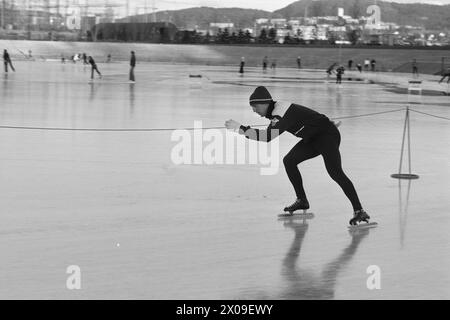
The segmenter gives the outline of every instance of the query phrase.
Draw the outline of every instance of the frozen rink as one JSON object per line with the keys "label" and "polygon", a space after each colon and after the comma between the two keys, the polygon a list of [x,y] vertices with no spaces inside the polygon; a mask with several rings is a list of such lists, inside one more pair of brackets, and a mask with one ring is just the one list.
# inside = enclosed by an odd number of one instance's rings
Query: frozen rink
{"label": "frozen rink", "polygon": [[[312,108],[333,118],[400,109],[408,106],[408,95],[386,91],[382,85],[345,81],[338,88],[333,81],[325,83],[324,71],[280,69],[262,74],[260,69],[248,68],[243,78],[238,75],[238,67],[217,67],[164,64],[137,64],[135,84],[128,84],[128,67],[126,63],[98,64],[104,79],[89,83],[90,67],[70,63],[25,61],[15,63],[16,71],[0,77],[0,253],[0,299],[450,299],[450,169],[450,121],[411,112],[411,141],[412,171],[421,178],[409,182],[392,179],[390,175],[398,170],[405,112],[401,111],[366,117],[343,119],[340,128],[342,137],[341,148],[344,170],[354,183],[364,207],[379,227],[350,234],[346,228],[353,209],[339,187],[327,174],[320,156],[300,165],[305,187],[315,218],[307,221],[289,219],[279,220],[277,215],[296,198],[283,168],[282,158],[298,140],[286,132],[280,138],[279,170],[276,175],[261,176],[260,165],[174,165],[171,159],[171,151],[176,144],[171,137],[174,128],[192,128],[195,121],[202,121],[204,127],[221,127],[230,117],[245,124],[267,124],[267,120],[259,118],[248,105],[248,97],[257,85],[266,85],[274,99],[296,102]],[[449,118],[450,97],[437,96],[414,96],[412,109]],[[68,290],[66,270],[71,264],[81,267],[81,290]],[[379,266],[381,273],[381,290],[369,290],[366,285],[370,265]],[[86,131],[12,128],[8,127],[95,129]],[[96,129],[143,129],[134,131],[100,131]],[[203,75],[199,79],[188,75]]]}

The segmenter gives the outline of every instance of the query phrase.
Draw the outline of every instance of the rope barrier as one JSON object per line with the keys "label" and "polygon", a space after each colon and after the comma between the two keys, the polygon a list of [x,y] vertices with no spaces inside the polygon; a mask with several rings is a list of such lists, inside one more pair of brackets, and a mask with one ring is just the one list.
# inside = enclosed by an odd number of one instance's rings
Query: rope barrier
{"label": "rope barrier", "polygon": [[[153,132],[158,131],[189,130],[193,130],[197,129],[192,127],[180,128],[72,128],[50,127],[40,127],[18,126],[0,126],[0,129],[8,129],[31,130],[60,131],[81,131],[104,132]],[[349,119],[354,118],[358,118],[377,115],[396,112],[406,110],[403,108],[399,109],[387,111],[349,116],[336,117],[330,119],[334,120]],[[422,114],[437,118],[446,120],[450,120],[450,118],[435,115],[419,111],[412,109],[408,109],[411,111]],[[224,129],[224,126],[217,126],[215,127],[207,127],[201,129]],[[262,124],[255,124],[251,127],[263,127],[268,125]]]}
{"label": "rope barrier", "polygon": [[[16,126],[0,126],[0,129],[8,129],[29,130],[33,130],[56,131],[81,131],[104,132],[143,132],[162,131],[185,130],[195,130],[196,128],[148,128],[89,128],[69,128],[47,127],[38,127]],[[204,129],[225,129],[221,126],[219,127],[213,127],[201,128]]]}
{"label": "rope barrier", "polygon": [[[30,130],[60,131],[81,131],[104,132],[149,132],[162,131],[185,130],[194,130],[197,129],[192,127],[182,128],[115,128],[71,128],[49,127],[40,127],[18,126],[6,126],[0,125],[0,129],[7,129]],[[402,111],[405,109],[401,108],[403,109],[399,109],[381,112],[371,113],[352,116],[347,116],[331,118],[333,120],[356,118],[376,115],[395,112]],[[208,127],[201,129],[224,129],[224,126]],[[263,127],[268,126],[265,124],[255,124],[250,127]]]}
{"label": "rope barrier", "polygon": [[412,109],[408,109],[411,111],[422,114],[437,118],[443,119],[446,120],[450,120],[450,118],[442,117],[443,116],[438,116],[431,114],[419,111]]}
{"label": "rope barrier", "polygon": [[364,117],[369,116],[382,114],[396,112],[406,110],[403,108],[399,109],[389,111],[381,112],[379,112],[366,114],[351,116],[338,117],[332,118],[330,119],[334,120],[346,119],[355,118]]}

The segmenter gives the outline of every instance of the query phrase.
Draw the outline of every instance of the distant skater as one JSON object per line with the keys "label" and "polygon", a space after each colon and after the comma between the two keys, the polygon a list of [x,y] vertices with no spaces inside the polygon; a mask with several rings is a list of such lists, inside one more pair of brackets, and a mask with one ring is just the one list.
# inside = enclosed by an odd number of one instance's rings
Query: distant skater
{"label": "distant skater", "polygon": [[134,71],[136,64],[136,59],[135,52],[133,51],[131,51],[130,66],[129,80],[133,82],[135,82],[135,78]]}
{"label": "distant skater", "polygon": [[330,78],[330,76],[331,76],[335,66],[338,64],[336,63],[334,63],[328,67],[326,71],[327,75],[327,80],[331,79]]}
{"label": "distant skater", "polygon": [[301,69],[301,58],[299,55],[297,58],[297,63],[298,69]]}
{"label": "distant skater", "polygon": [[357,65],[358,72],[359,71],[361,74],[362,72],[362,66],[359,62]]}
{"label": "distant skater", "polygon": [[96,71],[101,79],[102,77],[102,76],[99,70],[98,69],[96,64],[93,58],[91,57],[93,56],[89,56],[88,59],[90,65],[91,63],[91,80],[95,79],[94,78],[94,71]]}
{"label": "distant skater", "polygon": [[341,84],[342,82],[342,76],[344,73],[344,68],[343,66],[339,66],[336,70],[336,84]]}
{"label": "distant skater", "polygon": [[266,55],[263,59],[263,72],[266,72],[268,63],[268,58]]}
{"label": "distant skater", "polygon": [[276,59],[274,59],[271,64],[271,70],[272,68],[274,72],[276,69],[276,63],[277,65]]}
{"label": "distant skater", "polygon": [[376,60],[374,59],[373,58],[370,62],[371,67],[371,71],[374,72],[375,70]]}
{"label": "distant skater", "polygon": [[246,57],[241,57],[241,59],[239,72],[242,76],[244,74],[245,58]]}
{"label": "distant skater", "polygon": [[367,60],[364,60],[364,69],[365,71],[369,71],[370,60],[369,59],[365,59]]}
{"label": "distant skater", "polygon": [[446,71],[447,72],[444,72],[442,77],[439,82],[439,85],[447,76],[448,78],[447,83],[449,83],[450,81],[450,67],[448,67]]}
{"label": "distant skater", "polygon": [[351,70],[352,70],[353,60],[348,60],[348,69]]}
{"label": "distant skater", "polygon": [[331,75],[333,70],[334,70],[334,68],[337,64],[338,63],[334,63],[328,67],[326,71],[327,74],[330,75]]}
{"label": "distant skater", "polygon": [[416,59],[414,59],[412,63],[412,70],[413,78],[417,78],[419,76],[417,64]]}
{"label": "distant skater", "polygon": [[111,61],[111,54],[108,54],[107,57],[107,61],[105,62],[110,63]]}
{"label": "distant skater", "polygon": [[296,199],[294,203],[284,208],[284,211],[292,213],[297,210],[307,210],[310,206],[303,185],[302,177],[297,165],[309,159],[322,155],[326,169],[331,178],[340,186],[351,203],[353,208],[353,218],[349,220],[350,225],[355,225],[362,221],[367,221],[371,218],[363,209],[353,184],[343,171],[339,148],[341,137],[337,125],[324,115],[304,106],[298,104],[273,100],[266,87],[260,86],[251,94],[249,102],[254,112],[270,120],[270,124],[265,130],[252,128],[241,124],[231,119],[225,122],[226,128],[235,131],[249,139],[258,141],[269,142],[286,131],[301,139],[289,152],[284,158],[283,161],[287,174],[296,194]]}
{"label": "distant skater", "polygon": [[6,73],[8,73],[8,64],[15,73],[15,69],[13,65],[9,54],[7,50],[5,48],[4,51],[3,56],[4,64],[4,68]]}
{"label": "distant skater", "polygon": [[82,56],[84,66],[85,65],[89,64],[87,60],[87,56],[86,53],[83,53]]}

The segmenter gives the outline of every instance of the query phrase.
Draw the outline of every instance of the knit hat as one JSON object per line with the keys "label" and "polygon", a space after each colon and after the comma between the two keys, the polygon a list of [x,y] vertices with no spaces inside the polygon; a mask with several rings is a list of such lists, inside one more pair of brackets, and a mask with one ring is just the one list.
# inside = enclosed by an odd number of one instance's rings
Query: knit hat
{"label": "knit hat", "polygon": [[250,105],[261,103],[269,103],[273,101],[271,96],[267,89],[263,86],[260,86],[255,89],[255,90],[251,95],[249,101]]}

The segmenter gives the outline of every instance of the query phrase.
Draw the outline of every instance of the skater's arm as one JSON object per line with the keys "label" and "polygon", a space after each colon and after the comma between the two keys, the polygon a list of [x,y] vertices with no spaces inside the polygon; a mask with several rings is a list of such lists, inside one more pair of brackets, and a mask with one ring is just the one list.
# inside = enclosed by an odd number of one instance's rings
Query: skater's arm
{"label": "skater's arm", "polygon": [[263,130],[252,128],[249,126],[244,126],[239,123],[231,119],[225,122],[226,128],[234,131],[242,135],[251,140],[268,142],[275,138],[282,133],[278,130],[273,128],[272,122],[267,129]]}
{"label": "skater's arm", "polygon": [[243,135],[248,139],[258,141],[269,142],[277,137],[287,130],[290,124],[288,120],[289,119],[277,117],[271,120],[271,124],[265,129],[259,129],[253,128],[249,126],[244,126],[237,122],[233,120],[229,120],[224,124],[227,128],[235,131]]}
{"label": "skater's arm", "polygon": [[273,122],[266,128],[268,129],[259,129],[253,128],[249,126],[245,126],[241,125],[239,128],[239,133],[243,135],[248,139],[258,141],[269,142],[277,137],[285,131],[286,130],[281,131],[279,127],[275,124],[274,126]]}

